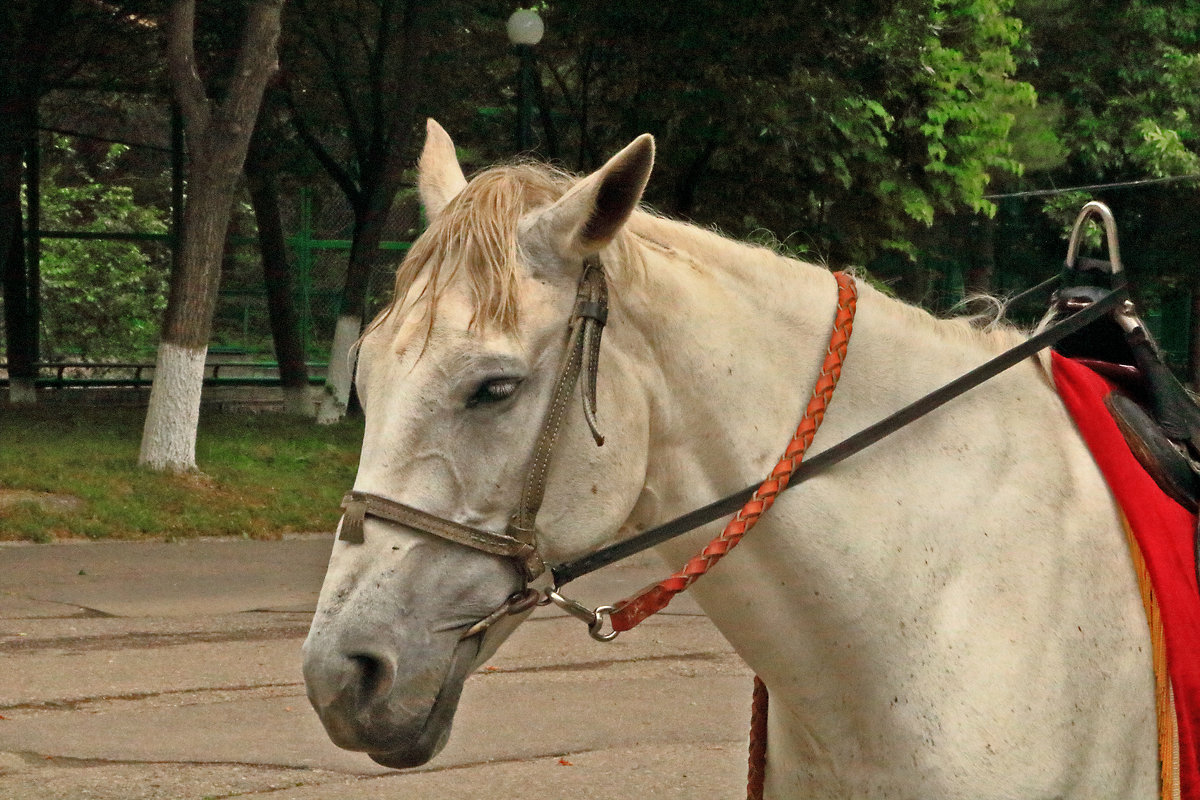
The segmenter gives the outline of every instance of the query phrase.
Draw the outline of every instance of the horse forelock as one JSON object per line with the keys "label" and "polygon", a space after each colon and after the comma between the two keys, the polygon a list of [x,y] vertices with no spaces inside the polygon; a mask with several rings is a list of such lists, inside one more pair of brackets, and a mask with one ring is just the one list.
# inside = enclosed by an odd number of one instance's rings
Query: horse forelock
{"label": "horse forelock", "polygon": [[[496,166],[475,175],[464,189],[449,203],[412,246],[396,272],[392,302],[381,311],[370,327],[374,328],[394,314],[404,315],[421,305],[431,328],[438,303],[449,286],[460,281],[467,288],[472,307],[471,326],[492,326],[508,332],[517,328],[520,307],[519,282],[521,255],[518,239],[518,223],[523,215],[559,200],[578,178],[545,165],[525,163]],[[611,261],[628,261],[631,248],[623,232],[612,247],[621,255]],[[620,270],[620,264],[606,262],[610,272]]]}
{"label": "horse forelock", "polygon": [[[508,330],[516,326],[518,310],[517,283],[517,222],[524,213],[558,199],[569,185],[569,178],[550,169],[533,165],[511,165],[491,168],[473,178],[457,196],[452,199],[422,235],[413,243],[396,273],[392,303],[385,307],[372,325],[377,325],[396,312],[406,312],[423,299],[431,319],[446,288],[459,276],[465,281],[474,304],[472,324],[494,324]],[[423,281],[423,286],[412,296],[414,287]]]}

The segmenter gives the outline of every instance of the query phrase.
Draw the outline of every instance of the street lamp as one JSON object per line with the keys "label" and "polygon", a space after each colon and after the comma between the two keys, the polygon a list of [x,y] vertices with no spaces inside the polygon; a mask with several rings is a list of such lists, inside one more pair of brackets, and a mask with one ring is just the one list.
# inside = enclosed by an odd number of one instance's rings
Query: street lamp
{"label": "street lamp", "polygon": [[532,95],[533,47],[542,39],[544,32],[544,25],[538,13],[531,9],[518,9],[508,19],[506,28],[509,39],[518,53],[520,64],[517,99],[518,119],[516,138],[518,151],[524,152],[532,149]]}

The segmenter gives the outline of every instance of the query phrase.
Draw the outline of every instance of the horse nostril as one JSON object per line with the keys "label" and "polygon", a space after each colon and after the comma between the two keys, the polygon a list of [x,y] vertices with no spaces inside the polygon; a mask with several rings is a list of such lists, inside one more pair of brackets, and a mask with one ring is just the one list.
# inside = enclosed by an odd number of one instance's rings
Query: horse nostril
{"label": "horse nostril", "polygon": [[387,659],[373,654],[365,653],[360,653],[349,656],[349,660],[353,663],[358,672],[358,684],[360,691],[360,697],[365,700],[386,694],[390,689],[394,681],[395,669]]}

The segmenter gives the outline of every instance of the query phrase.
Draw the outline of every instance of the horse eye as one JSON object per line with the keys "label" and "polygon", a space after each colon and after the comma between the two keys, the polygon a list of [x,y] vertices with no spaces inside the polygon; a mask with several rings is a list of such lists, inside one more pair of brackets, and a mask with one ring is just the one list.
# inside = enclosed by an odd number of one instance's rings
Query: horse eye
{"label": "horse eye", "polygon": [[521,382],[521,378],[513,377],[505,377],[487,380],[483,382],[471,397],[469,397],[466,404],[468,408],[486,404],[499,403],[514,395]]}

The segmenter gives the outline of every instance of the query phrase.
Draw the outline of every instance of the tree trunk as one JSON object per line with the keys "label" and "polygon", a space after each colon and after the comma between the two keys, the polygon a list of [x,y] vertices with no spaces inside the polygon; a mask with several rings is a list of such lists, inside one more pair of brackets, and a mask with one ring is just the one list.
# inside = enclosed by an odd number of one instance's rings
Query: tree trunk
{"label": "tree trunk", "polygon": [[995,278],[995,244],[996,218],[981,214],[972,219],[968,227],[968,245],[967,250],[970,254],[970,265],[966,277],[966,289],[968,294],[992,294]]}
{"label": "tree trunk", "polygon": [[191,168],[178,263],[173,268],[168,304],[143,435],[139,463],[159,471],[195,470],[195,444],[208,340],[219,286],[222,255],[234,196],[267,80],[275,71],[282,0],[259,0],[249,8],[234,77],[222,103],[211,102],[196,70],[193,40],[195,0],[177,0],[172,4],[167,33],[167,56],[173,91],[183,114]]}
{"label": "tree trunk", "polygon": [[341,297],[334,338],[331,348],[326,381],[316,420],[321,424],[332,424],[344,417],[349,406],[353,377],[353,365],[352,350],[360,335],[364,321],[369,276],[378,256],[379,245],[383,236],[386,212],[356,211],[354,231],[345,284]]}
{"label": "tree trunk", "polygon": [[275,174],[269,165],[257,140],[260,134],[255,132],[245,166],[251,201],[256,219],[270,322],[284,400],[284,413],[312,417],[316,411],[310,395],[309,376],[301,340],[299,322],[293,295],[292,275],[288,259],[279,203],[279,189]]}
{"label": "tree trunk", "polygon": [[680,216],[687,217],[691,216],[695,207],[695,198],[697,189],[710,161],[717,150],[717,143],[713,141],[706,141],[701,151],[693,158],[689,160],[686,167],[676,179],[674,188],[672,213]]}
{"label": "tree trunk", "polygon": [[[341,36],[346,29],[334,18],[323,25],[321,15],[329,13],[327,4],[298,2],[294,7],[308,19],[307,36],[316,51],[324,53],[332,82],[342,88],[336,93],[345,113],[345,137],[355,143],[352,168],[344,165],[307,124],[300,108],[304,93],[292,91],[289,95],[296,131],[346,195],[355,214],[353,239],[329,363],[328,373],[317,416],[318,423],[333,423],[344,416],[350,404],[353,370],[351,351],[361,332],[370,273],[378,259],[378,248],[388,214],[409,165],[408,145],[434,37],[429,26],[432,17],[451,25],[455,15],[446,13],[443,5],[412,0],[389,0],[371,5],[373,12],[365,15],[355,26],[370,30],[370,35]],[[367,81],[353,80],[344,65],[356,61],[366,68]]]}
{"label": "tree trunk", "polygon": [[236,184],[213,170],[194,170],[189,185],[179,262],[174,265],[162,339],[159,346],[144,430],[139,463],[156,470],[185,471],[195,468],[195,443],[208,342],[219,284],[222,255]]}
{"label": "tree trunk", "polygon": [[11,113],[0,112],[0,182],[0,272],[3,276],[3,285],[9,385],[9,401],[16,404],[32,404],[36,402],[35,386],[37,353],[35,321],[30,294],[37,289],[30,286],[23,229],[20,196],[23,182],[25,145],[29,138],[26,120],[28,115],[19,110]]}

